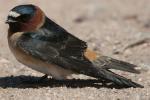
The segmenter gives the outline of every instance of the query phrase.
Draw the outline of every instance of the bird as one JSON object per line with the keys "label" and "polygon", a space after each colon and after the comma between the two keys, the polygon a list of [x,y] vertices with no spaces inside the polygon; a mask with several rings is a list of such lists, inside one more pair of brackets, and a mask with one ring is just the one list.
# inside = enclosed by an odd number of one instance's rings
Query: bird
{"label": "bird", "polygon": [[94,51],[88,48],[87,42],[84,41],[75,36],[56,23],[46,16],[46,14],[42,11],[40,7],[32,4],[25,4],[16,6],[10,10],[5,23],[9,25],[7,38],[8,40],[9,47],[11,51],[17,60],[21,63],[31,68],[44,74],[44,78],[48,76],[52,76],[55,80],[65,80],[69,76],[73,74],[81,74],[89,76],[95,78],[99,80],[109,81],[118,86],[126,87],[143,88],[143,86],[133,81],[115,73],[110,69],[114,69],[134,73],[139,75],[140,71],[136,69],[137,66],[133,64],[120,60],[115,59],[101,54]]}

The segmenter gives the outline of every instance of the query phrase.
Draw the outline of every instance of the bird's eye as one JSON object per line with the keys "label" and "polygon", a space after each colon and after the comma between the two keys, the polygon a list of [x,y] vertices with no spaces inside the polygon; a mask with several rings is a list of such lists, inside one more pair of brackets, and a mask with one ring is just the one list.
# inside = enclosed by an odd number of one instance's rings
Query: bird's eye
{"label": "bird's eye", "polygon": [[24,14],[16,18],[20,21],[23,22],[28,22],[26,21],[30,20],[30,15],[26,14]]}

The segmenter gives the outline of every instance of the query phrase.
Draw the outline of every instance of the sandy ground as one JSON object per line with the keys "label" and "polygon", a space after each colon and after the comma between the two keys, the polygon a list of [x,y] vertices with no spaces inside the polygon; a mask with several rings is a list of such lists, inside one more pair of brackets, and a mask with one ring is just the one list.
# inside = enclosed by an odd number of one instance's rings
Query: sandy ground
{"label": "sandy ground", "polygon": [[[0,13],[0,26],[1,24],[0,33],[0,85],[0,99],[3,100],[128,100],[150,100],[150,52],[150,0],[40,0],[1,0]],[[33,83],[31,82],[40,79],[38,78],[44,74],[42,74],[32,70],[17,62],[9,51],[7,43],[7,30],[8,26],[4,23],[7,15],[10,9],[16,5],[27,3],[32,3],[37,5],[41,7],[47,15],[70,32],[75,35],[88,42],[90,48],[100,52],[105,55],[109,56],[126,61],[130,62],[139,66],[140,71],[141,69],[141,74],[137,75],[128,73],[120,72],[119,73],[143,85],[146,88],[124,88],[118,89],[117,86],[103,86],[96,81],[91,79],[87,79],[87,77],[82,75],[74,76],[74,78],[82,78],[75,80],[66,80],[66,82],[60,82],[50,79],[38,84]],[[136,45],[132,46],[128,46],[136,42]],[[26,84],[29,80],[32,84]],[[128,48],[124,50],[127,46]]]}

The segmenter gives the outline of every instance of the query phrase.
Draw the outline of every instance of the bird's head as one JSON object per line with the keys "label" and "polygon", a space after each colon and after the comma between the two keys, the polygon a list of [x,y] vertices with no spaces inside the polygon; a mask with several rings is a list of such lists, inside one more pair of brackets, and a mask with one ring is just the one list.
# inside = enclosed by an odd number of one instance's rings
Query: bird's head
{"label": "bird's head", "polygon": [[45,20],[45,15],[42,10],[38,7],[31,4],[26,4],[28,5],[21,5],[17,6],[10,10],[10,11],[7,18],[6,23],[10,25],[9,26],[10,31],[16,32],[27,31],[32,31],[37,29],[43,25]]}

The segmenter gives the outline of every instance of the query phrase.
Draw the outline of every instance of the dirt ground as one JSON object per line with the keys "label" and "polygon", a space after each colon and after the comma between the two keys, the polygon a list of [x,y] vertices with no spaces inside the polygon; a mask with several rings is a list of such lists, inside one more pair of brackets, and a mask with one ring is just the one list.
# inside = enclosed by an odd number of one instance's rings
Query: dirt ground
{"label": "dirt ground", "polygon": [[[0,26],[1,24],[0,33],[0,96],[0,100],[150,100],[150,35],[150,0],[38,0],[1,0],[0,13]],[[141,70],[141,74],[137,75],[123,72],[118,72],[118,73],[127,77],[138,83],[144,85],[144,88],[124,88],[118,89],[117,86],[103,86],[96,81],[82,75],[73,77],[77,79],[70,80],[66,80],[66,82],[59,82],[55,80],[50,79],[38,84],[32,82],[40,78],[43,74],[36,72],[25,66],[17,62],[10,52],[8,48],[7,41],[7,31],[8,27],[5,23],[6,17],[10,9],[15,6],[21,4],[25,4],[30,3],[40,6],[46,14],[48,16],[63,27],[76,36],[88,42],[90,48],[105,55],[110,56],[114,58],[126,61],[138,65],[140,70]],[[30,80],[31,84],[28,83]]]}

